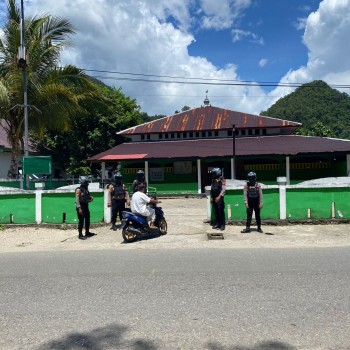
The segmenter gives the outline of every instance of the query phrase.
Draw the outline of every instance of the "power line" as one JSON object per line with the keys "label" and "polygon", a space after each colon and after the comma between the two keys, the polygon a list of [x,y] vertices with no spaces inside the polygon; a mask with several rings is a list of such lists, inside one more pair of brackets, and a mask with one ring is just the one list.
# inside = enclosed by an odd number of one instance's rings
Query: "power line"
{"label": "power line", "polygon": [[300,87],[301,85],[296,84],[292,83],[288,84],[287,83],[283,84],[279,83],[257,83],[235,82],[227,82],[221,81],[217,82],[199,81],[182,81],[166,80],[154,79],[132,78],[119,78],[104,76],[93,76],[94,78],[111,80],[122,81],[144,82],[151,83],[159,83],[178,84],[201,85],[225,86],[256,86],[273,87],[277,86],[284,87]]}
{"label": "power line", "polygon": [[[221,85],[225,86],[229,85],[238,86],[252,86],[275,87],[279,86],[282,87],[302,87],[305,83],[272,82],[269,81],[265,82],[260,82],[245,80],[226,79],[212,78],[186,77],[180,76],[162,75],[126,72],[104,70],[89,69],[83,69],[87,72],[103,73],[125,75],[154,78],[179,79],[183,79],[179,81],[169,80],[148,79],[140,78],[127,78],[118,77],[120,78],[105,76],[93,76],[93,77],[101,79],[123,80],[128,81],[139,81],[143,82],[164,83],[187,84],[194,84]],[[346,84],[327,84],[334,88],[350,88],[350,85]],[[308,84],[307,87],[319,87],[324,85],[317,84]]]}

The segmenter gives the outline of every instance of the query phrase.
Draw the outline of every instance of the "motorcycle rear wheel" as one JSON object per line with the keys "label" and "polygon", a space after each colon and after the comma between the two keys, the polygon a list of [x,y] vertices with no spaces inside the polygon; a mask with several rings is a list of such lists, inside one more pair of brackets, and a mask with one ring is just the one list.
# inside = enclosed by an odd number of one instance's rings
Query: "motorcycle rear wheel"
{"label": "motorcycle rear wheel", "polygon": [[122,231],[122,236],[124,240],[126,243],[130,243],[136,241],[137,237],[137,234],[133,232],[129,231],[128,232],[128,227],[130,226],[126,226]]}
{"label": "motorcycle rear wheel", "polygon": [[167,223],[165,219],[163,218],[159,220],[159,231],[161,235],[163,235],[167,234]]}

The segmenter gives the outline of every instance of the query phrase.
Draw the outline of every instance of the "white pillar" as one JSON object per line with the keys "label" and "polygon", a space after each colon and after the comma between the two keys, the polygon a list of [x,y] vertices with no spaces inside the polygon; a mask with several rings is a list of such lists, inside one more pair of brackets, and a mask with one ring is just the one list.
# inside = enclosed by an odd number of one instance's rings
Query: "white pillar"
{"label": "white pillar", "polygon": [[287,183],[289,186],[290,182],[290,159],[288,155],[286,158],[286,173]]}
{"label": "white pillar", "polygon": [[283,177],[278,177],[277,180],[279,187],[279,195],[280,213],[280,220],[285,220],[286,218],[286,188],[287,178]]}
{"label": "white pillar", "polygon": [[108,189],[105,189],[104,192],[104,222],[108,224],[111,223],[111,208],[108,208],[107,203],[108,205],[108,198],[109,194]]}
{"label": "white pillar", "polygon": [[201,160],[199,159],[197,159],[197,175],[198,191],[199,195],[201,192],[201,186],[202,188],[201,179]]}
{"label": "white pillar", "polygon": [[149,185],[149,166],[148,161],[145,161],[145,179],[148,185]]}
{"label": "white pillar", "polygon": [[236,178],[235,173],[235,159],[233,158],[231,158],[231,179],[234,180]]}
{"label": "white pillar", "polygon": [[35,193],[35,212],[36,222],[37,224],[41,224],[42,222],[42,190],[37,190]]}
{"label": "white pillar", "polygon": [[103,180],[106,179],[105,172],[105,162],[102,162],[101,165],[101,177]]}
{"label": "white pillar", "polygon": [[211,209],[212,205],[211,202],[210,191],[206,191],[207,199],[207,219],[210,223],[211,221]]}
{"label": "white pillar", "polygon": [[347,165],[347,176],[350,176],[350,154],[348,154],[346,155]]}

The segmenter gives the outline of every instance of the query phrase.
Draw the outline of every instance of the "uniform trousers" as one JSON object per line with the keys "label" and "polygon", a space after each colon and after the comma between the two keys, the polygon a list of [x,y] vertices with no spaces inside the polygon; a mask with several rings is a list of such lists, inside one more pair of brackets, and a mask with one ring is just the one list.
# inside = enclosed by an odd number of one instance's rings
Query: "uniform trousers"
{"label": "uniform trousers", "polygon": [[255,216],[257,227],[260,228],[261,226],[261,220],[259,204],[260,202],[259,198],[248,198],[247,218],[246,227],[249,228],[251,224],[253,211],[255,212]]}
{"label": "uniform trousers", "polygon": [[122,219],[122,213],[125,209],[125,199],[112,199],[111,214],[111,221],[114,226],[117,220],[117,215],[119,215],[120,222]]}
{"label": "uniform trousers", "polygon": [[88,204],[85,205],[81,204],[82,213],[80,214],[77,207],[78,223],[78,229],[79,235],[82,235],[82,233],[84,226],[84,221],[85,223],[85,233],[89,233],[90,223],[90,213],[89,209]]}

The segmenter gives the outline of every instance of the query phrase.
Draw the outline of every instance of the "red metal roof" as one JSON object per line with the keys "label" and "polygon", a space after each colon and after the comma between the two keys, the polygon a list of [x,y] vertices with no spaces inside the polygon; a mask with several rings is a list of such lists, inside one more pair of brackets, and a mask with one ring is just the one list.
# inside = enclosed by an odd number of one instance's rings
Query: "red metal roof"
{"label": "red metal roof", "polygon": [[234,124],[237,129],[256,128],[290,128],[290,133],[302,124],[285,120],[238,112],[211,106],[197,108],[143,124],[118,132],[119,135],[140,134],[157,133],[214,130],[230,130]]}
{"label": "red metal roof", "polygon": [[[149,160],[147,159],[188,158],[227,157],[232,157],[233,153],[233,138],[223,138],[221,139],[199,139],[175,141],[140,142],[126,143],[117,146],[109,150],[94,156],[89,159],[91,161],[110,161],[115,160],[138,159]],[[235,138],[235,156],[284,155],[311,154],[320,153],[331,153],[335,152],[350,153],[350,140],[346,140],[327,138],[292,135],[282,135],[278,136],[246,137]]]}

